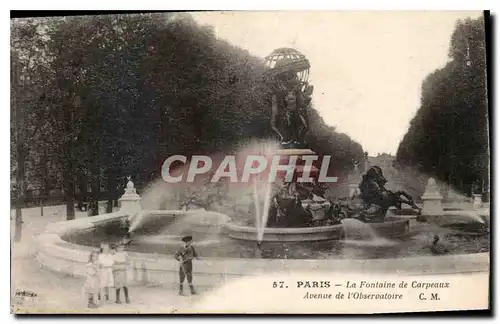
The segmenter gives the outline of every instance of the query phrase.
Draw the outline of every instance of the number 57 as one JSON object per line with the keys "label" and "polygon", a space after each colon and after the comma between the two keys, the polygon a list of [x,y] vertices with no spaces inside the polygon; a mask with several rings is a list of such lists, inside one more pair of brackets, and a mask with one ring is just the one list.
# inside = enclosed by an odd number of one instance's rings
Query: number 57
{"label": "number 57", "polygon": [[284,288],[284,282],[273,282],[273,288]]}

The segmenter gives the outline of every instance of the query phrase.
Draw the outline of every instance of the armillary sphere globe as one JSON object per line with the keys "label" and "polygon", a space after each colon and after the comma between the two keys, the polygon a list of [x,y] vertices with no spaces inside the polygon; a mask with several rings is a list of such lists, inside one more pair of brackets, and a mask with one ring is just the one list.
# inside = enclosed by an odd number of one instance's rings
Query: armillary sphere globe
{"label": "armillary sphere globe", "polygon": [[264,74],[265,82],[275,91],[285,91],[294,88],[303,91],[308,84],[310,64],[307,58],[303,54],[292,48],[278,48],[265,58],[265,62],[267,69]]}

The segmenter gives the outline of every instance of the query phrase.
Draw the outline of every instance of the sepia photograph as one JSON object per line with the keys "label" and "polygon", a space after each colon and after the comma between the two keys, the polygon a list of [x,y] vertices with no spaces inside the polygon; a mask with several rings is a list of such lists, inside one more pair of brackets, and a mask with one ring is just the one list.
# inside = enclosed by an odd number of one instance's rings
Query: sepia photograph
{"label": "sepia photograph", "polygon": [[28,12],[12,10],[10,22],[10,310],[12,314],[378,314],[490,310],[490,203],[491,199],[489,57],[491,25],[489,11],[280,11],[56,12],[30,16]]}

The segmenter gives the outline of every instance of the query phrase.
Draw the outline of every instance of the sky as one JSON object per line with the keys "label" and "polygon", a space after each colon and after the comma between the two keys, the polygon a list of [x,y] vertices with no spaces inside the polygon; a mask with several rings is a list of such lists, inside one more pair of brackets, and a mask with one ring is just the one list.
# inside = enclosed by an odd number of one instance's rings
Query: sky
{"label": "sky", "polygon": [[263,58],[279,47],[293,47],[306,56],[311,64],[309,82],[314,85],[313,104],[328,125],[335,126],[338,132],[345,133],[360,144],[372,156],[381,153],[395,154],[399,144],[419,106],[421,85],[425,76],[447,64],[449,43],[457,20],[468,17],[477,18],[483,14],[478,11],[391,11],[380,12],[358,11],[271,11],[265,12],[193,12],[193,17],[201,24],[213,26],[216,36],[248,51],[252,54]]}

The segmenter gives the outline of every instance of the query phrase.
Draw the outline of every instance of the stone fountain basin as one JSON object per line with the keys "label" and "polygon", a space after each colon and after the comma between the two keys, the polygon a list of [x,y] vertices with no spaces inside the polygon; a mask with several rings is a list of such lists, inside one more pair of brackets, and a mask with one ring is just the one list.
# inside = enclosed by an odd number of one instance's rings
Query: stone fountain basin
{"label": "stone fountain basin", "polygon": [[[392,273],[402,275],[458,273],[463,272],[489,272],[489,253],[476,253],[474,254],[438,256],[411,257],[384,259],[323,259],[319,260],[230,258],[203,258],[195,263],[196,284],[201,286],[206,285],[213,287],[241,277],[258,276],[263,273],[301,271],[316,271],[355,273]],[[75,232],[90,231],[97,226],[105,226],[114,222],[121,222],[129,216],[124,213],[115,213],[50,224],[41,235],[37,237],[37,259],[40,264],[53,271],[76,276],[83,276],[90,252],[95,248],[67,242],[62,238]],[[173,285],[177,283],[178,273],[178,265],[171,255],[148,253],[129,252],[132,265],[130,275],[134,284],[146,284]],[[175,217],[186,212],[178,211],[154,211],[151,217]],[[300,233],[300,229],[293,230]]]}
{"label": "stone fountain basin", "polygon": [[[414,257],[387,259],[331,259],[313,260],[226,258],[203,258],[195,263],[196,284],[202,286],[207,285],[213,287],[237,278],[258,276],[264,273],[302,271],[316,271],[355,273],[392,273],[402,275],[427,274],[439,274],[463,272],[489,272],[489,252],[464,255],[452,255],[436,257]],[[119,222],[129,216],[119,212],[106,215],[84,218],[52,224],[47,227],[44,233],[37,237],[37,260],[45,267],[51,270],[75,276],[83,276],[85,267],[92,247],[74,244],[64,241],[62,237],[75,231],[90,230],[96,226],[102,226],[111,222]],[[170,255],[129,252],[132,264],[130,275],[134,284],[148,284],[171,285],[176,284],[179,270],[177,262]],[[162,211],[155,214],[177,215],[182,212],[172,212],[166,213]]]}
{"label": "stone fountain basin", "polygon": [[[265,228],[263,237],[261,241],[274,242],[308,242],[334,240],[340,240],[344,238],[343,226],[340,223],[339,225],[319,226],[296,228]],[[390,238],[398,237],[408,233],[410,229],[410,219],[394,218],[388,217],[385,222],[377,223],[370,223],[370,225],[377,233],[383,237]],[[230,238],[249,241],[257,241],[258,233],[258,229],[254,227],[240,225],[230,222],[225,225],[226,232]]]}

